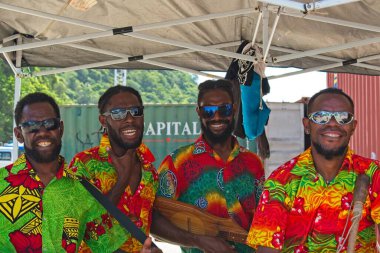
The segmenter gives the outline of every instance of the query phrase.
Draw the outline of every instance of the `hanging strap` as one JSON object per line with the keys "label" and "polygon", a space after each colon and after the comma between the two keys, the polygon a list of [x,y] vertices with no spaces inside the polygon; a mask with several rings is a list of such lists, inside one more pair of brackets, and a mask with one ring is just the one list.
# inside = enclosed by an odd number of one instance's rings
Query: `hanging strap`
{"label": "hanging strap", "polygon": [[[144,244],[144,243],[147,238],[147,236],[132,222],[128,216],[123,213],[105,196],[93,185],[85,179],[81,179],[80,182],[103,207],[119,222],[121,226],[125,228],[128,232],[142,244]],[[152,247],[154,247],[158,248],[153,242],[152,243]],[[123,252],[121,251],[115,251],[118,252]]]}

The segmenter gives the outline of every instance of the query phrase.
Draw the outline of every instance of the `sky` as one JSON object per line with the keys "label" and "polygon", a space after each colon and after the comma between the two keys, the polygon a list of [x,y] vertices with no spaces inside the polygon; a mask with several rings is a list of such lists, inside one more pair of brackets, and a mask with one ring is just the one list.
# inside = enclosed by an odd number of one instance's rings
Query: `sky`
{"label": "sky", "polygon": [[[313,72],[286,77],[270,80],[269,82],[271,89],[270,93],[268,95],[264,96],[264,100],[270,102],[294,102],[304,97],[310,97],[317,92],[327,87],[327,78],[326,73],[314,71]],[[268,77],[274,75],[278,75],[286,73],[291,72],[297,71],[299,69],[291,68],[274,68],[268,67],[265,72]],[[199,75],[198,83],[202,82],[209,79]],[[224,77],[225,73],[217,72],[212,72],[212,74],[217,75]]]}

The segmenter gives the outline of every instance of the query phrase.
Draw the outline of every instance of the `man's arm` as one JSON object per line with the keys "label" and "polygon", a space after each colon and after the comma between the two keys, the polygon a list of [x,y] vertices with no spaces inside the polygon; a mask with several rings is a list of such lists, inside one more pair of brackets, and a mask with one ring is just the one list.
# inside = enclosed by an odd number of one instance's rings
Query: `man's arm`
{"label": "man's arm", "polygon": [[186,247],[195,247],[200,249],[208,253],[221,253],[219,252],[231,253],[235,252],[232,247],[224,240],[220,238],[207,236],[196,235],[183,230],[177,227],[168,220],[163,216],[155,209],[153,212],[153,217],[152,221],[151,232],[156,238]]}
{"label": "man's arm", "polygon": [[145,241],[143,245],[143,247],[141,251],[139,252],[142,253],[161,253],[163,252],[159,249],[155,247],[152,248],[151,246],[152,242],[152,238],[150,237],[148,237]]}

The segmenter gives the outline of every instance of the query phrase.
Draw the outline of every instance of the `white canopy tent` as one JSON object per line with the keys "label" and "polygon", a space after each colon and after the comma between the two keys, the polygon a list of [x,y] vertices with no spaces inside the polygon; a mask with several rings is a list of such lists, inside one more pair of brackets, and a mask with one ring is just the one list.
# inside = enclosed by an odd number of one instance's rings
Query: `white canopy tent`
{"label": "white canopy tent", "polygon": [[[372,0],[294,0],[184,0],[140,0],[136,1],[106,0],[0,0],[0,53],[7,61],[16,75],[15,102],[19,99],[21,78],[53,74],[88,68],[147,69],[174,69],[214,77],[200,71],[226,71],[233,57],[251,61],[263,60],[234,53],[242,40],[251,40],[263,47],[266,62],[269,66],[282,67],[294,67],[303,69],[289,75],[319,70],[335,72],[347,72],[361,74],[378,75],[380,71],[380,1]],[[40,72],[29,72],[28,66],[52,67]],[[271,76],[272,80],[282,76]]]}

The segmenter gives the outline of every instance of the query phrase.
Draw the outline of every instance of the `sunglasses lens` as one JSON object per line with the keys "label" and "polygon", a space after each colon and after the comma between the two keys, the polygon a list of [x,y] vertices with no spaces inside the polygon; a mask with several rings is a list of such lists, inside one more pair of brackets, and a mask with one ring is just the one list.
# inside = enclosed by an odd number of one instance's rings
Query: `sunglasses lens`
{"label": "sunglasses lens", "polygon": [[143,116],[143,107],[133,107],[129,108],[116,108],[111,110],[110,113],[112,119],[115,120],[121,120],[126,118],[128,113],[128,112],[134,117],[139,117]]}
{"label": "sunglasses lens", "polygon": [[317,111],[319,112],[312,113],[309,118],[315,123],[318,124],[324,124],[328,123],[331,118],[332,114],[328,112],[324,111]]}
{"label": "sunglasses lens", "polygon": [[215,114],[218,109],[218,107],[216,106],[204,106],[201,108],[202,114],[202,116],[205,118],[210,118],[214,117]]}
{"label": "sunglasses lens", "polygon": [[348,112],[336,112],[334,115],[334,116],[336,120],[339,124],[346,124],[350,123],[353,119],[354,115]]}
{"label": "sunglasses lens", "polygon": [[111,118],[114,120],[121,120],[125,118],[127,114],[127,109],[119,108],[117,109],[112,109],[110,112]]}
{"label": "sunglasses lens", "polygon": [[59,125],[60,121],[60,120],[56,118],[54,119],[49,119],[45,120],[42,122],[44,127],[48,130],[55,130],[59,128],[60,124]]}
{"label": "sunglasses lens", "polygon": [[143,116],[143,108],[141,107],[133,107],[129,109],[130,112],[133,117],[138,117]]}
{"label": "sunglasses lens", "polygon": [[219,115],[222,117],[227,117],[231,116],[232,112],[232,104],[225,104],[227,105],[220,106],[219,109]]}

